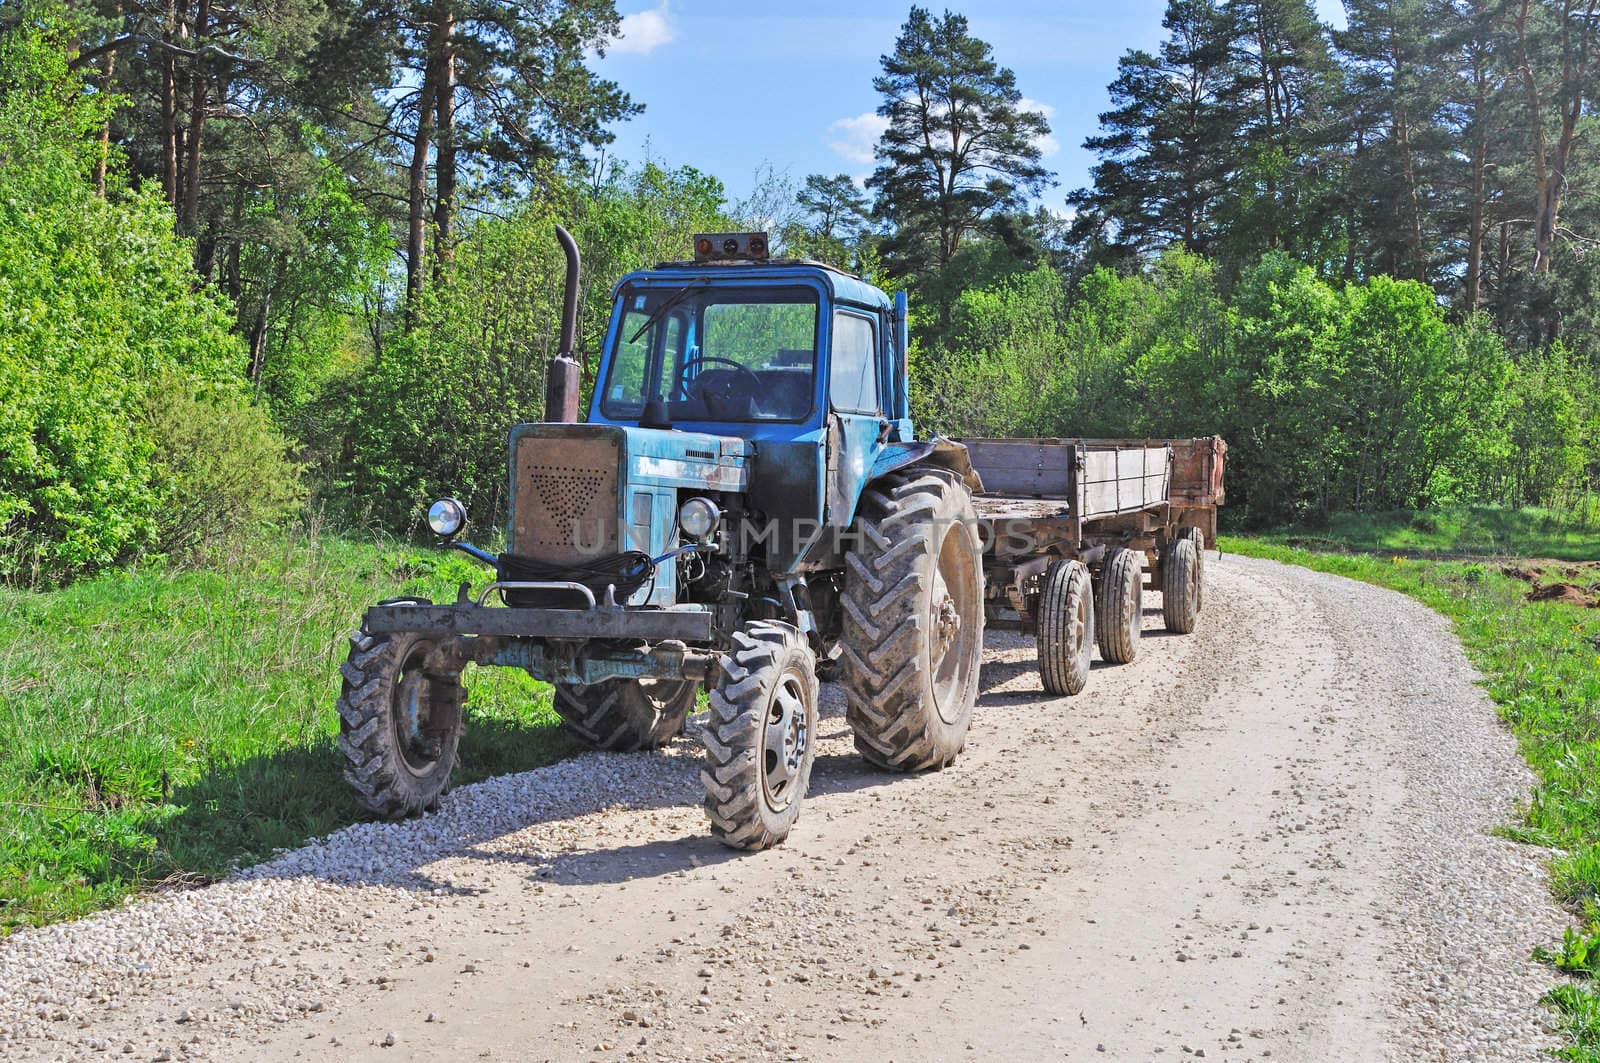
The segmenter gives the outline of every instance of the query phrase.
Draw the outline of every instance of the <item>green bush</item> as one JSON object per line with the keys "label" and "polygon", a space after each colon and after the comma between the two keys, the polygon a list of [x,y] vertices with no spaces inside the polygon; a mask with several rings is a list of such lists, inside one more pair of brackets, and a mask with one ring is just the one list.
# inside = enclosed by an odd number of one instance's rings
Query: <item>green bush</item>
{"label": "green bush", "polygon": [[[195,286],[190,245],[174,236],[171,211],[157,195],[129,193],[113,176],[106,199],[96,196],[89,178],[99,145],[91,136],[117,102],[91,92],[66,65],[71,29],[46,8],[24,11],[22,26],[0,38],[0,563],[0,579],[52,584],[133,558],[163,537],[164,494],[175,477],[199,488],[207,480],[193,468],[173,470],[157,458],[159,439],[149,413],[172,388],[210,395],[242,429],[237,384],[245,359],[223,300],[212,289]],[[282,478],[271,468],[261,474],[271,484]],[[237,498],[219,504],[237,514]]]}
{"label": "green bush", "polygon": [[196,391],[179,378],[163,382],[146,396],[143,412],[144,429],[154,445],[150,460],[159,503],[155,516],[156,548],[171,558],[198,561],[268,523],[279,523],[299,511],[304,499],[299,467],[289,459],[289,443],[272,424],[265,410],[231,390]]}
{"label": "green bush", "polygon": [[961,292],[939,343],[913,360],[916,413],[926,427],[957,435],[1021,435],[1179,437],[1220,433],[1229,441],[1229,516],[1261,523],[1315,522],[1335,512],[1365,512],[1439,504],[1552,503],[1578,498],[1597,451],[1597,389],[1593,373],[1558,346],[1514,362],[1499,335],[1480,316],[1452,322],[1426,285],[1379,276],[1341,285],[1318,278],[1312,269],[1278,252],[1264,256],[1227,291],[1213,262],[1173,250],[1138,272],[1124,275],[1101,266],[1087,274],[1069,296],[1049,266]]}

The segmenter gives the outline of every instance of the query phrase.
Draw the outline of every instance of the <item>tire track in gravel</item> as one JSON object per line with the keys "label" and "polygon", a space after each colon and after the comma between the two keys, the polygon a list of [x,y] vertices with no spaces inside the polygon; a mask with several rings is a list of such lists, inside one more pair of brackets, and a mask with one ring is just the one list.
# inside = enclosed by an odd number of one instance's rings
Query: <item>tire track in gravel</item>
{"label": "tire track in gravel", "polygon": [[1029,639],[990,634],[979,713],[965,754],[950,771],[906,778],[865,770],[853,753],[838,689],[827,687],[818,765],[803,816],[787,846],[764,854],[733,854],[706,838],[692,741],[659,755],[595,754],[455,791],[438,814],[404,825],[361,824],[216,887],[150,899],[79,923],[18,933],[0,944],[0,1052],[9,1058],[348,1059],[939,1060],[951,1059],[1525,1060],[1548,1042],[1535,1001],[1549,977],[1525,957],[1562,924],[1543,892],[1538,852],[1490,836],[1527,793],[1528,777],[1441,618],[1392,593],[1261,561],[1210,561],[1207,606],[1194,636],[1161,637],[1159,610],[1147,608],[1145,645],[1131,666],[1095,668],[1083,696],[1051,700],[1041,694]]}

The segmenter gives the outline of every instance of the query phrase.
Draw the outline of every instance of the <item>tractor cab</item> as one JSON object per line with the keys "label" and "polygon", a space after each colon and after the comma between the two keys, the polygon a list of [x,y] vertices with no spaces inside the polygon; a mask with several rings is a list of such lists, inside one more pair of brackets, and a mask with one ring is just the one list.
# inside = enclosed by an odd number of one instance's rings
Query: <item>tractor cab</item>
{"label": "tractor cab", "polygon": [[685,428],[751,437],[793,436],[824,428],[830,415],[874,418],[884,439],[910,438],[904,367],[904,312],[879,289],[827,265],[803,260],[768,260],[766,234],[706,234],[695,238],[696,258],[626,275],[614,288],[612,316],[588,420],[592,423],[632,424],[647,428]]}

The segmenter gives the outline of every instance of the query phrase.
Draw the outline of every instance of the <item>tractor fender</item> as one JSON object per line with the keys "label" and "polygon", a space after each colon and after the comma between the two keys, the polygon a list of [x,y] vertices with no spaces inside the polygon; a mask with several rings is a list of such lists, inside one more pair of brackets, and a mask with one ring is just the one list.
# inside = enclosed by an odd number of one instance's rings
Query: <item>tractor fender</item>
{"label": "tractor fender", "polygon": [[961,477],[964,484],[975,494],[983,492],[982,480],[971,464],[968,449],[964,444],[943,436],[936,436],[931,439],[886,444],[879,453],[871,468],[867,479],[869,483],[891,472],[916,464],[929,464],[949,469]]}

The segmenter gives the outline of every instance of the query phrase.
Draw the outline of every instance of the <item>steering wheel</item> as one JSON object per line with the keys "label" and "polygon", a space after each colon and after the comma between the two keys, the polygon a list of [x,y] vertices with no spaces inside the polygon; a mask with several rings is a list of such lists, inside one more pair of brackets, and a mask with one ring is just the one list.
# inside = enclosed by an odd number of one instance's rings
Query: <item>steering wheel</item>
{"label": "steering wheel", "polygon": [[752,399],[763,389],[761,379],[748,367],[730,359],[712,356],[697,356],[684,361],[678,371],[673,387],[673,394],[682,393],[684,397],[691,397],[686,375],[690,366],[704,367],[710,363],[729,367],[736,376],[728,378],[728,384],[716,389],[698,388],[702,399],[709,397],[730,402],[740,397],[734,393],[731,384],[740,375],[748,379],[749,387],[748,397]]}

